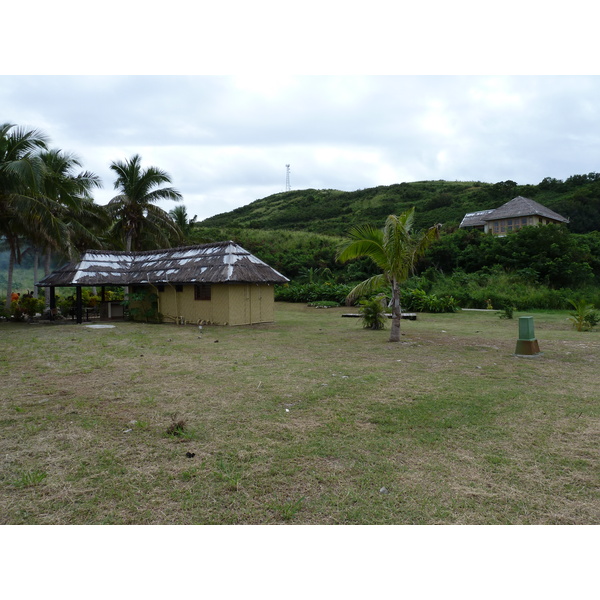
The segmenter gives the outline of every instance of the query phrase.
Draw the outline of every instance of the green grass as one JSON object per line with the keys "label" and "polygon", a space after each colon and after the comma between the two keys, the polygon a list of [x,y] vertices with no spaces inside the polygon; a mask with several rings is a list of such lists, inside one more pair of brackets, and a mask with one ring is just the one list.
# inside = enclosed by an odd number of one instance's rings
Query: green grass
{"label": "green grass", "polygon": [[600,523],[600,414],[597,367],[600,356],[600,333],[573,331],[565,312],[532,312],[542,356],[526,359],[514,357],[520,312],[513,320],[499,319],[495,311],[420,315],[417,321],[402,322],[403,335],[400,344],[387,343],[389,331],[363,330],[359,319],[340,318],[345,308],[318,311],[302,305],[277,304],[275,324],[233,328],[205,327],[201,339],[195,327],[117,323],[114,329],[90,329],[82,325],[0,324],[0,435],[0,523],[11,524],[587,524]]}

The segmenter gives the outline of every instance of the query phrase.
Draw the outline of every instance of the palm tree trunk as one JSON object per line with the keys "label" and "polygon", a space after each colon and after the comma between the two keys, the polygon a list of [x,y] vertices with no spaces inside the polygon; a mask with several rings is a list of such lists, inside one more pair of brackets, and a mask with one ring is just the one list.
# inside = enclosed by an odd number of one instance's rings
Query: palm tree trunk
{"label": "palm tree trunk", "polygon": [[38,295],[39,288],[35,285],[38,279],[39,257],[39,252],[36,246],[34,249],[34,259],[33,264],[34,278],[34,282],[33,297],[37,299]]}
{"label": "palm tree trunk", "polygon": [[398,282],[394,279],[392,283],[392,321],[389,342],[399,342],[401,333],[401,316],[400,293]]}
{"label": "palm tree trunk", "polygon": [[7,278],[7,292],[5,306],[6,310],[10,312],[12,297],[13,271],[14,271],[15,256],[13,248],[11,247],[9,256],[9,260]]}
{"label": "palm tree trunk", "polygon": [[[48,246],[45,253],[44,260],[44,273],[46,277],[50,274],[51,256],[51,250],[50,246]],[[50,287],[45,287],[45,304],[46,308],[50,308]]]}

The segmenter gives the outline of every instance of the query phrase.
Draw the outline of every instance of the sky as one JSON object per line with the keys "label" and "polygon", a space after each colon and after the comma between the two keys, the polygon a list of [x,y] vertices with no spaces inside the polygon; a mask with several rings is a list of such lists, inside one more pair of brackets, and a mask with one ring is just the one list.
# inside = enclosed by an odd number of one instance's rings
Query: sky
{"label": "sky", "polygon": [[[546,177],[561,178],[600,170],[600,76],[421,75],[364,76],[360,75],[250,75],[207,75],[0,75],[0,103],[3,121],[40,129],[50,137],[52,146],[77,154],[85,170],[96,172],[105,186],[93,196],[103,205],[116,195],[110,163],[141,154],[143,167],[156,166],[166,171],[181,194],[189,216],[201,220],[285,190],[288,164],[292,190],[312,188],[350,191],[382,185],[423,180],[481,181],[493,183],[510,179],[520,184],[536,184]],[[160,206],[169,211],[176,203],[164,202]]]}
{"label": "sky", "polygon": [[[202,220],[286,190],[287,166],[292,190],[313,188],[352,191],[381,185],[424,180],[469,180],[493,183],[510,179],[520,184],[536,184],[546,177],[561,178],[600,170],[600,89],[594,20],[585,18],[590,4],[582,0],[572,0],[568,8],[550,1],[541,12],[537,1],[506,0],[501,10],[474,0],[414,2],[373,0],[367,5],[351,0],[306,0],[300,5],[283,5],[272,0],[206,2],[104,1],[101,9],[70,0],[47,3],[35,1],[30,5],[13,3],[4,8],[3,44],[12,50],[0,63],[0,121],[43,130],[50,138],[52,146],[78,155],[85,169],[97,174],[105,186],[93,195],[103,205],[116,195],[110,164],[140,154],[144,167],[155,166],[169,173],[189,215]],[[28,35],[24,43],[23,30],[13,24],[26,23]],[[170,211],[176,203],[166,201],[159,206]]]}

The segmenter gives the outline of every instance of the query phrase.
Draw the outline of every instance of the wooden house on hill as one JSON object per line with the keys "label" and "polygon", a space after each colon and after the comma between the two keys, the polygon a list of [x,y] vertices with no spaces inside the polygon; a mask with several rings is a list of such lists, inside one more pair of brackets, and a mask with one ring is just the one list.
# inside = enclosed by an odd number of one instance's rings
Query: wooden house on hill
{"label": "wooden house on hill", "polygon": [[[51,288],[51,309],[55,307],[55,287],[76,287],[78,301],[77,320],[81,322],[81,287],[121,286],[129,288],[132,293],[150,291],[157,296],[157,310],[166,320],[198,323],[202,322],[223,325],[237,325],[270,322],[274,321],[274,284],[288,282],[287,278],[232,241],[186,247],[140,252],[86,251],[78,262],[69,263],[41,280],[37,285]],[[123,315],[121,306],[102,302],[101,313],[105,318],[114,318]],[[114,313],[120,307],[120,314]]]}
{"label": "wooden house on hill", "polygon": [[494,235],[504,236],[508,233],[519,229],[525,226],[545,225],[555,223],[569,223],[568,219],[532,200],[524,197],[518,196],[496,209],[485,210],[466,214],[461,223],[459,228],[475,228]]}

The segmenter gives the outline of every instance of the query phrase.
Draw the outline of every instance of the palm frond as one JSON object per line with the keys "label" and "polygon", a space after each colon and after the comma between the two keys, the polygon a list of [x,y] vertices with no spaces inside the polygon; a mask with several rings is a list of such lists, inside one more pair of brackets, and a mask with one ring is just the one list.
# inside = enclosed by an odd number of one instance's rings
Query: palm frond
{"label": "palm frond", "polygon": [[385,274],[382,273],[374,276],[360,283],[351,290],[346,298],[350,303],[363,296],[369,296],[378,291],[384,286],[388,284],[389,282]]}

